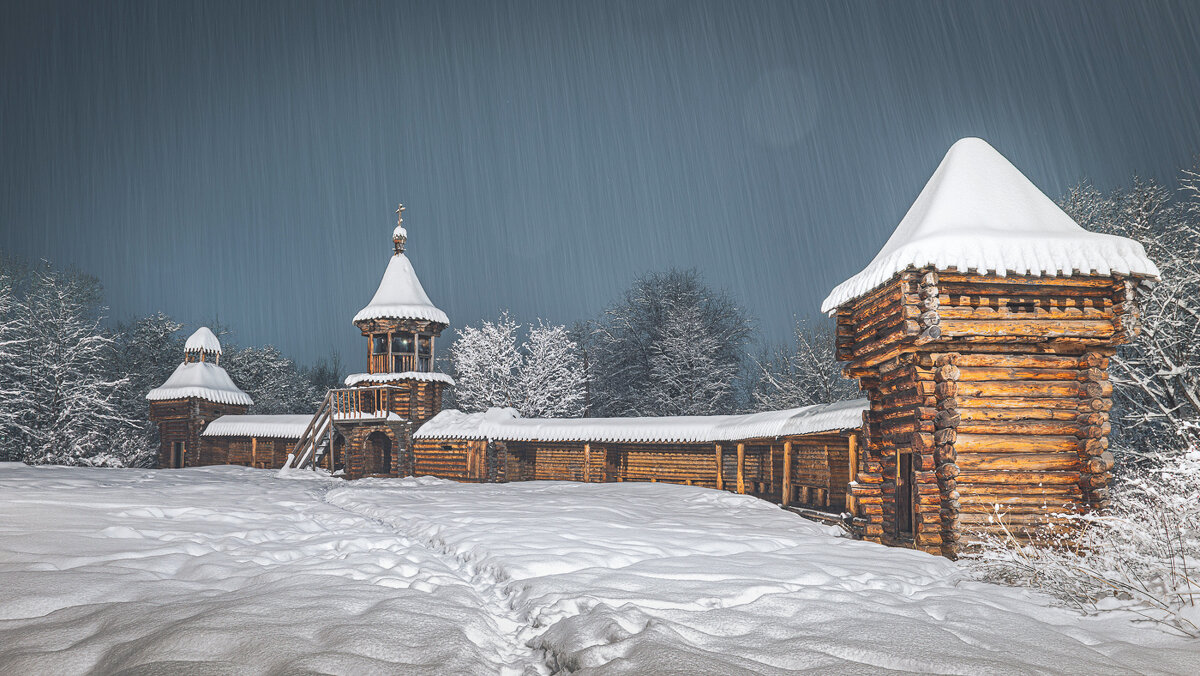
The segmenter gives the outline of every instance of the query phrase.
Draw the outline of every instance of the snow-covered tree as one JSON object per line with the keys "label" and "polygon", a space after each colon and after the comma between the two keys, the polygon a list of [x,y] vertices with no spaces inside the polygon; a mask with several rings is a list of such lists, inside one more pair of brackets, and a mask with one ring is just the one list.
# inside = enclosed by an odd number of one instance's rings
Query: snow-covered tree
{"label": "snow-covered tree", "polygon": [[110,440],[121,430],[128,430],[138,422],[122,413],[119,398],[120,390],[127,380],[112,375],[114,341],[100,330],[102,306],[99,283],[93,278],[78,274],[61,273],[44,263],[32,272],[24,302],[19,304],[12,321],[16,331],[25,340],[20,345],[17,363],[24,373],[21,381],[23,410],[16,423],[17,442],[25,461],[33,463],[79,464],[85,459],[107,450]]}
{"label": "snow-covered tree", "polygon": [[676,299],[666,299],[662,325],[658,327],[660,335],[649,347],[650,383],[645,393],[644,404],[655,415],[704,415],[720,410],[730,400],[738,370],[738,363],[719,361],[720,338],[705,331],[700,307],[689,303],[675,308]]}
{"label": "snow-covered tree", "polygon": [[800,321],[795,326],[794,345],[761,355],[756,361],[757,379],[752,394],[754,408],[759,411],[778,410],[851,399],[861,396],[857,384],[843,376],[841,366],[837,360],[833,333],[829,328]]}
{"label": "snow-covered tree", "polygon": [[133,421],[129,430],[123,430],[110,440],[106,463],[124,466],[150,466],[156,461],[159,444],[158,428],[149,419],[149,403],[144,396],[149,390],[163,383],[178,365],[181,359],[184,340],[178,333],[182,325],[163,313],[156,313],[119,326],[113,333],[114,345],[113,374],[126,380],[118,391],[118,406],[124,418]]}
{"label": "snow-covered tree", "polygon": [[26,393],[23,381],[23,373],[28,371],[20,367],[20,360],[24,353],[23,345],[26,339],[20,333],[17,318],[18,306],[13,269],[6,261],[0,260],[0,461],[19,460],[19,420],[25,408]]}
{"label": "snow-covered tree", "polygon": [[250,409],[250,414],[309,414],[315,411],[324,396],[324,391],[319,392],[311,379],[299,369],[293,360],[283,355],[275,346],[239,348],[234,346],[224,346],[221,366],[225,368],[236,385],[248,394],[254,402]]}
{"label": "snow-covered tree", "polygon": [[[737,409],[735,379],[744,361],[745,347],[751,332],[750,320],[726,293],[714,291],[704,285],[697,271],[672,271],[647,275],[636,280],[620,302],[606,310],[603,316],[592,325],[587,355],[593,411],[602,416],[667,415],[679,410],[691,410],[706,414],[727,413]],[[690,383],[705,383],[702,394],[666,389],[656,382],[656,374],[670,373]],[[695,358],[695,350],[683,349],[680,340],[704,344],[709,352],[703,360]],[[667,362],[677,356],[682,362],[672,365]]]}
{"label": "snow-covered tree", "polygon": [[1200,261],[1195,253],[1200,250],[1200,173],[1194,170],[1183,173],[1178,194],[1152,182],[1136,179],[1130,188],[1116,190],[1106,195],[1086,184],[1073,189],[1062,199],[1063,208],[1087,229],[1130,237],[1142,242],[1161,271],[1161,282],[1139,298],[1141,335],[1118,351],[1109,370],[1114,383],[1113,444],[1124,453],[1142,456],[1151,455],[1165,448],[1181,449],[1200,442]]}
{"label": "snow-covered tree", "polygon": [[524,417],[578,417],[584,413],[585,396],[583,363],[576,343],[571,339],[565,326],[547,324],[539,321],[538,325],[532,328],[523,347],[523,357],[518,376],[519,410]]}
{"label": "snow-covered tree", "polygon": [[483,321],[478,328],[469,326],[457,331],[458,337],[450,348],[450,356],[454,372],[457,405],[464,411],[483,411],[490,407],[514,406],[519,403],[519,372],[522,360],[517,348],[518,324],[504,311],[497,321]]}

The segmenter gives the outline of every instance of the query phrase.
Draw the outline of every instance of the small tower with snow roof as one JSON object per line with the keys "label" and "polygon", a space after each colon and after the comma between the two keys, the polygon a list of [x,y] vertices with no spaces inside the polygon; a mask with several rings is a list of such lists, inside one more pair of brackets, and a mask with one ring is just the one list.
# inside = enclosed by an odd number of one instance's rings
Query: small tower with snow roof
{"label": "small tower with snow roof", "polygon": [[396,209],[397,224],[393,231],[391,256],[379,285],[370,302],[354,316],[353,322],[366,340],[367,355],[366,372],[347,376],[346,386],[357,387],[385,384],[402,387],[406,394],[392,408],[394,412],[418,425],[440,412],[443,389],[454,382],[449,376],[436,371],[434,358],[437,339],[449,323],[447,315],[431,302],[405,252],[408,234],[403,222],[404,205]]}
{"label": "small tower with snow roof", "polygon": [[451,377],[435,370],[436,341],[449,322],[446,314],[431,302],[405,252],[408,234],[403,222],[404,206],[397,207],[397,224],[393,230],[391,256],[377,289],[370,302],[355,315],[352,321],[366,340],[366,371],[346,377],[345,388],[330,390],[306,432],[294,446],[295,467],[317,466],[323,462],[328,468],[340,467],[347,478],[406,475],[414,470],[411,451],[412,431],[441,411],[444,388],[454,385]]}
{"label": "small tower with snow roof", "polygon": [[854,525],[865,538],[954,556],[976,533],[997,531],[997,505],[1007,528],[1022,537],[1034,537],[1040,527],[1054,524],[1054,514],[1105,507],[1113,457],[1107,450],[1112,390],[1107,371],[1110,355],[1133,333],[1138,291],[1159,275],[1140,244],[1125,238],[1085,231],[985,141],[969,137],[954,144],[879,254],[865,269],[834,289],[822,309],[837,316],[837,356],[868,395],[871,409],[864,414],[865,445],[852,473]]}
{"label": "small tower with snow roof", "polygon": [[208,327],[201,327],[186,340],[184,352],[184,360],[161,386],[151,390],[146,396],[150,403],[150,419],[158,425],[160,434],[159,467],[168,468],[214,464],[221,459],[206,457],[200,442],[200,434],[211,421],[228,414],[244,414],[253,402],[247,394],[235,385],[225,369],[219,365],[221,347],[218,339]]}

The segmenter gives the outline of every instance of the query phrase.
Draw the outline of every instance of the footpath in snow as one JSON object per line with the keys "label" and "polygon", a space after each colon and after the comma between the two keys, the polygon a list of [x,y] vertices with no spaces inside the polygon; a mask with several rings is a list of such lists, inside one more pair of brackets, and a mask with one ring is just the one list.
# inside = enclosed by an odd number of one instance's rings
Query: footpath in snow
{"label": "footpath in snow", "polygon": [[190,673],[788,673],[1194,673],[1200,646],[1122,617],[1089,618],[1054,607],[1037,594],[969,581],[954,563],[920,553],[855,542],[756,499],[699,488],[658,484],[580,484],[545,482],[469,486],[430,479],[343,481],[232,467],[153,471],[29,467],[0,464],[0,673],[173,673],[192,666]]}

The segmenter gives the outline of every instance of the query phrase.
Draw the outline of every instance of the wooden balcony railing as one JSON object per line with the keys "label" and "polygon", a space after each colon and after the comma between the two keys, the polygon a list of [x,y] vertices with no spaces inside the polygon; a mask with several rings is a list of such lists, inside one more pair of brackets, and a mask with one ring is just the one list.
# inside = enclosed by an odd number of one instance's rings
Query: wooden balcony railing
{"label": "wooden balcony railing", "polygon": [[374,354],[369,356],[369,373],[378,373],[405,372],[414,371],[427,372],[431,371],[431,357],[427,355],[415,356],[411,354]]}
{"label": "wooden balcony railing", "polygon": [[391,386],[343,388],[329,391],[331,409],[335,419],[360,418],[373,418],[386,417],[393,409],[396,393],[401,389]]}

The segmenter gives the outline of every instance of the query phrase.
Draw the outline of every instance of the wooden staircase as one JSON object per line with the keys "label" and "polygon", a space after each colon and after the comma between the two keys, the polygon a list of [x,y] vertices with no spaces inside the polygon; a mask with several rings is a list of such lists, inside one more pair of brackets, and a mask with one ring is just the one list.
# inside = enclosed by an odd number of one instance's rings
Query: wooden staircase
{"label": "wooden staircase", "polygon": [[396,404],[396,398],[401,389],[390,385],[379,385],[371,387],[353,387],[328,390],[320,406],[291,452],[292,463],[285,465],[285,469],[317,468],[331,446],[335,432],[333,425],[334,421],[346,424],[361,422],[374,423],[387,420],[394,415],[393,409]]}
{"label": "wooden staircase", "polygon": [[321,459],[328,450],[332,443],[333,429],[333,412],[332,401],[335,390],[328,390],[320,406],[302,435],[293,448],[291,455],[292,459],[291,468],[301,469],[309,467],[315,470]]}

